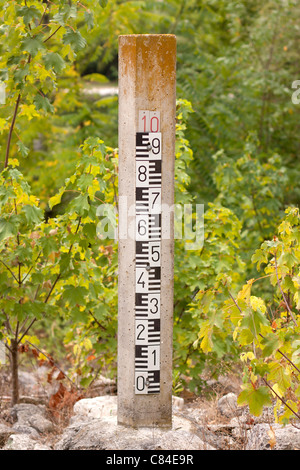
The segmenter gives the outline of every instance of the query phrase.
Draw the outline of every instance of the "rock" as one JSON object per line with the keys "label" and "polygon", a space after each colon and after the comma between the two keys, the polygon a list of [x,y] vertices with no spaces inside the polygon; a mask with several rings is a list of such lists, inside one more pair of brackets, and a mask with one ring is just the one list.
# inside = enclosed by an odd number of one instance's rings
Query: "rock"
{"label": "rock", "polygon": [[54,426],[52,422],[50,421],[44,416],[40,414],[36,414],[36,415],[31,417],[29,421],[29,424],[40,433],[44,433],[51,432],[54,430]]}
{"label": "rock", "polygon": [[13,433],[16,433],[26,435],[34,439],[38,439],[39,437],[40,436],[38,431],[32,427],[27,425],[21,424],[16,423],[16,424],[13,425],[12,428]]}
{"label": "rock", "polygon": [[74,414],[70,422],[73,423],[77,421],[85,422],[91,420],[104,418],[108,416],[117,415],[117,396],[101,396],[97,397],[88,399],[82,399],[76,402],[73,409]]}
{"label": "rock", "polygon": [[13,426],[14,430],[20,432],[32,434],[32,432],[28,432],[28,427],[40,433],[51,432],[54,430],[54,426],[52,422],[48,420],[45,406],[41,405],[37,405],[29,404],[22,403],[14,406],[11,413],[12,415],[17,421]]}
{"label": "rock", "polygon": [[[230,393],[220,399],[215,407],[199,400],[186,406],[183,400],[173,396],[173,421],[171,429],[164,429],[156,427],[132,428],[117,424],[117,395],[108,395],[82,399],[75,403],[72,417],[69,424],[57,439],[54,450],[188,450],[300,450],[300,430],[291,425],[281,426],[275,423],[272,407],[264,409],[262,414],[258,417],[251,415],[248,407],[237,407],[236,394]],[[48,419],[46,407],[41,405],[19,404],[14,407],[11,413],[15,420],[13,426],[0,423],[0,446],[5,450],[53,450],[52,445],[53,436],[43,435],[54,430],[52,422]],[[45,445],[46,439],[51,442],[51,447]]]}
{"label": "rock", "polygon": [[47,419],[46,409],[43,405],[19,404],[13,407],[11,411],[11,415],[16,422],[10,428],[4,425],[0,425],[0,446],[5,450],[51,450],[51,448],[37,440],[41,438],[41,434],[53,431],[54,427],[51,421]]}
{"label": "rock", "polygon": [[220,413],[224,416],[228,417],[228,418],[232,417],[237,414],[237,395],[234,393],[228,393],[218,400],[218,404],[217,406]]}
{"label": "rock", "polygon": [[4,446],[2,450],[23,450],[21,451],[28,450],[51,450],[51,448],[47,446],[37,442],[28,436],[28,434],[12,434],[8,439],[5,446]]}
{"label": "rock", "polygon": [[204,442],[196,433],[193,424],[188,420],[182,417],[173,416],[173,424],[172,429],[163,429],[154,427],[135,429],[117,424],[117,397],[106,396],[89,399],[84,399],[77,402],[74,407],[74,413],[71,424],[65,430],[61,438],[55,447],[55,450],[163,450],[215,450],[212,446]]}
{"label": "rock", "polygon": [[172,403],[173,409],[182,410],[184,407],[184,399],[180,397],[174,396],[172,398]]}
{"label": "rock", "polygon": [[229,376],[219,376],[217,380],[215,379],[210,379],[206,381],[206,390],[208,393],[211,392],[215,392],[215,393],[224,395],[230,393],[234,393],[239,394],[241,390],[240,389],[240,385],[237,381],[236,378]]}
{"label": "rock", "polygon": [[31,373],[26,371],[20,370],[18,374],[20,387],[23,390],[28,394],[32,395],[33,394],[38,390],[39,385],[37,380],[35,376]]}
{"label": "rock", "polygon": [[282,426],[278,424],[272,424],[262,423],[254,426],[251,430],[247,432],[247,437],[246,450],[300,450],[300,429],[297,428],[291,425]]}
{"label": "rock", "polygon": [[0,448],[3,447],[9,437],[13,432],[13,431],[10,427],[0,423]]}
{"label": "rock", "polygon": [[157,450],[155,449],[164,450],[202,450],[206,449],[213,450],[211,446],[203,442],[196,434],[181,428],[180,423],[174,421],[172,430],[165,430],[154,428],[144,428],[136,429],[118,425],[116,416],[111,416],[104,419],[95,419],[89,422],[69,426],[65,431],[61,440],[55,445],[55,450]]}

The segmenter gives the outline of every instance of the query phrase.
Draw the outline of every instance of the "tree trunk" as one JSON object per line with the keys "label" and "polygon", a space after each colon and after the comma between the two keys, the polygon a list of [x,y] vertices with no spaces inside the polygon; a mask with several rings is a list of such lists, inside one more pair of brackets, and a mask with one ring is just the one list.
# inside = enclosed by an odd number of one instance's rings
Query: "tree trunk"
{"label": "tree trunk", "polygon": [[19,390],[18,369],[18,343],[16,340],[12,340],[11,345],[11,361],[12,383],[12,406],[16,405],[19,401]]}

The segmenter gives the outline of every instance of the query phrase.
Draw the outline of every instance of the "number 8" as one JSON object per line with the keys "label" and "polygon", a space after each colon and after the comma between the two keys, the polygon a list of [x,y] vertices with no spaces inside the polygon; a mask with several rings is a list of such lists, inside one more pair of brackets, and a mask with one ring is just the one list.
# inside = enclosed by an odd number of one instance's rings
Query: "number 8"
{"label": "number 8", "polygon": [[146,171],[147,173],[147,169],[146,166],[142,165],[140,167],[139,165],[138,172],[139,172],[138,177],[139,181],[144,182],[145,182],[147,178]]}

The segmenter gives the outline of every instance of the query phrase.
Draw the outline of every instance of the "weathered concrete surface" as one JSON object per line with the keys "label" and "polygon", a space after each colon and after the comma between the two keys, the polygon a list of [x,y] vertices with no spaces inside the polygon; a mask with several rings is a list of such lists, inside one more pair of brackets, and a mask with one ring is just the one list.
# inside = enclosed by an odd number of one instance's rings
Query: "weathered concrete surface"
{"label": "weathered concrete surface", "polygon": [[[135,300],[135,242],[134,238],[135,224],[135,213],[128,217],[127,210],[135,205],[135,136],[138,129],[138,115],[140,110],[159,111],[161,119],[162,149],[162,206],[172,207],[174,203],[174,180],[176,105],[176,38],[172,35],[131,35],[119,37],[119,278],[118,357],[118,424],[137,426],[161,426],[170,427],[172,418],[171,401],[172,385],[173,289],[173,250],[173,236],[163,240],[161,244],[161,290],[162,294],[161,309],[161,391],[159,395],[135,395],[134,388],[135,318],[134,314]],[[162,233],[173,233],[174,222],[166,220],[162,216]]]}

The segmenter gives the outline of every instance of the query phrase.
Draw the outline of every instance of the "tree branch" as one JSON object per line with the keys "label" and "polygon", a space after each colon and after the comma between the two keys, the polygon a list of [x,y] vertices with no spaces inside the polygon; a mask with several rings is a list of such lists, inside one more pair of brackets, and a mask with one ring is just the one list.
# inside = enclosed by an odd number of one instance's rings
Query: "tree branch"
{"label": "tree branch", "polygon": [[45,43],[52,38],[61,27],[60,25],[50,36],[43,41]]}
{"label": "tree branch", "polygon": [[300,415],[295,412],[276,392],[272,387],[267,381],[266,379],[262,377],[262,379],[267,386],[271,391],[283,404],[286,407],[299,419],[300,419]]}
{"label": "tree branch", "polygon": [[63,374],[66,379],[70,381],[70,383],[78,389],[78,387],[66,374],[57,364],[57,363],[54,362],[52,358],[50,359],[44,352],[27,340],[26,341],[26,342],[43,355],[47,358],[49,362],[53,363],[55,367],[56,368]]}
{"label": "tree branch", "polygon": [[13,117],[10,128],[7,142],[6,151],[5,157],[4,168],[7,168],[8,164],[9,156],[11,141],[15,123],[18,110],[21,98],[21,94],[19,92],[19,95],[18,95],[15,107]]}
{"label": "tree branch", "polygon": [[291,310],[286,298],[281,286],[278,273],[277,259],[276,254],[274,254],[275,266],[277,282],[279,288],[283,298],[288,311],[289,311],[291,317],[293,322],[294,322],[295,326],[298,326],[293,314],[293,313]]}
{"label": "tree branch", "polygon": [[[56,278],[44,302],[46,304],[48,301],[54,289],[62,274],[63,273],[59,273]],[[21,342],[25,335],[26,335],[37,319],[36,316],[31,322],[22,335],[18,341],[18,345]],[[81,216],[78,221],[78,224],[76,229],[75,234],[77,234],[81,223]],[[72,244],[69,249],[68,255],[69,254],[70,254],[72,250],[73,246],[73,244]]]}
{"label": "tree branch", "polygon": [[0,261],[10,273],[18,284],[19,284],[18,278],[14,275],[13,271],[8,267],[10,266],[7,266],[5,262],[0,259]]}

